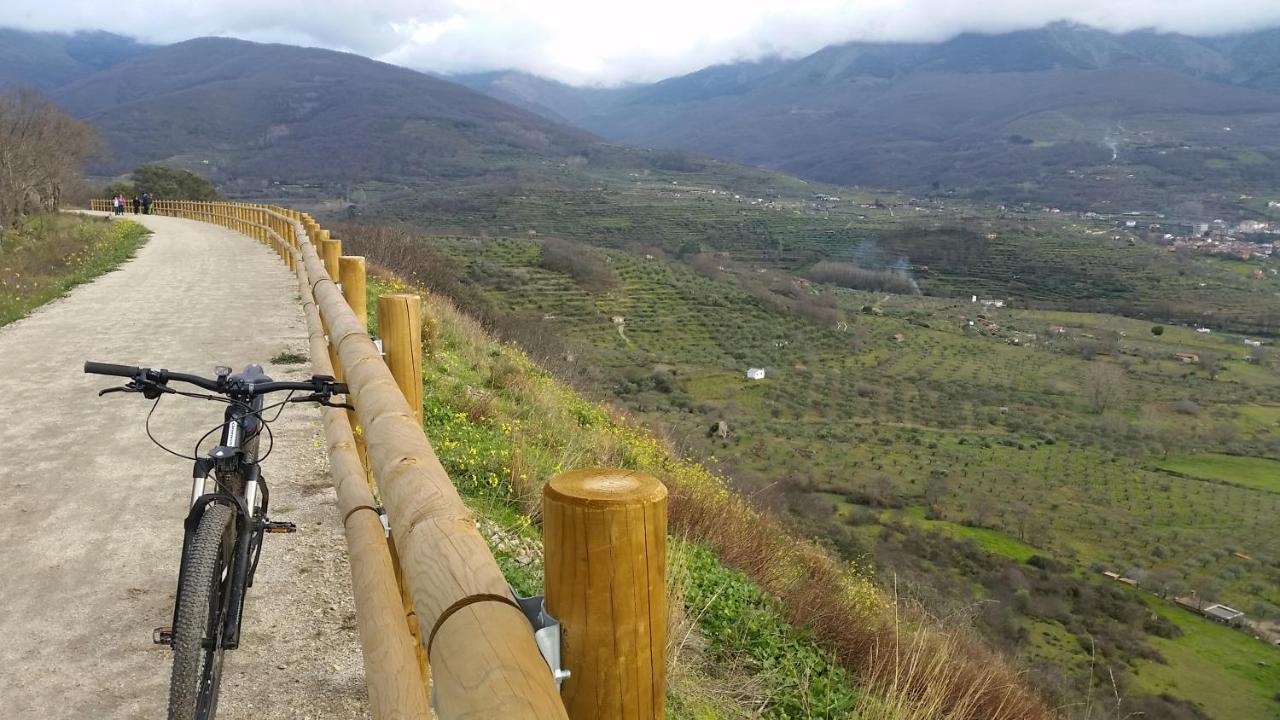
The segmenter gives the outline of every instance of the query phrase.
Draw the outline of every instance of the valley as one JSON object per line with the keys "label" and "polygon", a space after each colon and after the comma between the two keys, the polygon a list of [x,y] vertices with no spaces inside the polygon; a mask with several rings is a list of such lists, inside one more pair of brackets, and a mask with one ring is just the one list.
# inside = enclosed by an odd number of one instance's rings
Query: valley
{"label": "valley", "polygon": [[[804,186],[760,202],[683,177],[674,186],[665,178],[548,199],[530,193],[488,205],[488,212],[433,218],[430,204],[389,203],[383,211],[424,228],[412,244],[397,250],[361,240],[369,225],[351,224],[340,230],[361,252],[448,296],[592,397],[612,402],[733,483],[734,487],[846,559],[873,563],[880,581],[939,617],[974,624],[1065,703],[1115,679],[1128,698],[1165,693],[1220,718],[1253,718],[1271,711],[1275,666],[1214,665],[1220,654],[1280,655],[1240,631],[1221,632],[1170,601],[1191,594],[1245,610],[1249,618],[1271,623],[1280,617],[1278,538],[1270,529],[1280,498],[1265,465],[1280,457],[1280,382],[1269,340],[1252,349],[1239,331],[1268,331],[1278,287],[1267,259],[1244,262],[1248,273],[1208,256],[1177,254],[1124,229],[1124,222],[996,211],[970,206],[914,206],[906,197],[844,193],[837,209]],[[921,217],[935,223],[933,252],[968,226],[997,231],[990,250],[968,267],[946,256],[913,275],[925,296],[867,292],[816,283],[803,277],[819,258],[858,257],[858,242],[897,249],[918,238]],[[1174,674],[1215,672],[1221,683],[1168,687]],[[490,232],[489,237],[433,234],[451,228]],[[1139,592],[1102,574],[1137,579]],[[548,262],[552,251],[577,260]]]}

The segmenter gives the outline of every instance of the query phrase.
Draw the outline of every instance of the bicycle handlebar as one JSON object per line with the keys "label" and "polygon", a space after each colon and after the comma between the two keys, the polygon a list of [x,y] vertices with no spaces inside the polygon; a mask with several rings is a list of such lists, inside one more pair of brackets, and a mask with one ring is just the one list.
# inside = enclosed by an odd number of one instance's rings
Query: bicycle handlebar
{"label": "bicycle handlebar", "polygon": [[211,379],[190,374],[174,372],[162,369],[152,369],[90,361],[84,363],[84,373],[127,377],[139,382],[164,386],[171,381],[184,382],[212,392],[223,394],[236,393],[251,397],[287,390],[343,395],[349,393],[346,384],[335,382],[331,376],[313,376],[309,381],[273,381],[257,383],[228,380],[226,377]]}
{"label": "bicycle handlebar", "polygon": [[97,374],[118,376],[125,377],[134,377],[141,372],[141,368],[130,366],[119,365],[92,361],[86,361],[84,365],[84,372],[88,374]]}

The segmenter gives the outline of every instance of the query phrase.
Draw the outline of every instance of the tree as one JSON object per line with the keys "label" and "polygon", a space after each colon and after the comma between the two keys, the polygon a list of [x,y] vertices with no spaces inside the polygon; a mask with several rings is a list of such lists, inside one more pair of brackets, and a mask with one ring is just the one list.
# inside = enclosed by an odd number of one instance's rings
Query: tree
{"label": "tree", "polygon": [[1206,352],[1199,353],[1199,363],[1200,367],[1208,376],[1211,380],[1215,380],[1222,370],[1222,357],[1214,353]]}
{"label": "tree", "polygon": [[1092,410],[1096,413],[1101,413],[1118,400],[1123,386],[1123,371],[1111,363],[1098,362],[1091,366],[1086,381],[1086,396]]}
{"label": "tree", "polygon": [[141,165],[133,171],[130,182],[117,182],[107,186],[104,191],[104,195],[113,196],[122,194],[128,197],[146,192],[158,199],[215,201],[221,197],[211,182],[197,174],[187,171],[154,164]]}
{"label": "tree", "polygon": [[1163,325],[1155,325],[1151,327],[1150,332],[1155,336],[1160,336],[1164,334],[1165,329]]}
{"label": "tree", "polygon": [[26,89],[0,91],[0,229],[19,220],[28,213],[54,210],[58,207],[66,189],[79,179],[83,164],[100,148],[97,136],[89,125],[71,118],[38,92]]}

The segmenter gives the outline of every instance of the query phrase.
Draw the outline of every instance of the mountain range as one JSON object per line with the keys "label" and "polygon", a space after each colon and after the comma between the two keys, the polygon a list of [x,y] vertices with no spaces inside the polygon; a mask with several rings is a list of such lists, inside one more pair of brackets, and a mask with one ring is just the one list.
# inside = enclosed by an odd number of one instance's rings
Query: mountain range
{"label": "mountain range", "polygon": [[940,43],[847,43],[794,59],[773,58],[715,66],[652,84],[608,88],[574,87],[515,71],[441,78],[342,52],[205,37],[167,46],[151,46],[105,32],[62,35],[0,30],[0,83],[41,87],[68,111],[92,122],[106,138],[112,154],[95,169],[103,175],[123,172],[142,162],[163,162],[201,171],[240,191],[271,184],[449,183],[571,178],[565,167],[641,168],[679,152],[743,163],[823,182],[900,189],[916,193],[1083,208],[1155,208],[1222,203],[1275,188],[1280,173],[1280,29],[1210,39],[1142,31],[1119,35],[1061,22],[1040,29],[994,35],[965,34]]}
{"label": "mountain range", "polygon": [[[223,183],[240,184],[242,190],[266,183],[351,184],[373,181],[396,183],[468,178],[491,174],[518,174],[523,167],[590,153],[601,142],[587,132],[555,122],[448,81],[348,53],[222,38],[200,38],[166,46],[140,46],[100,32],[91,35],[53,36],[25,34],[25,43],[12,45],[0,69],[12,85],[17,77],[44,89],[65,110],[92,123],[104,137],[110,154],[93,169],[104,176],[126,172],[144,162],[160,162],[199,171]],[[74,50],[97,47],[97,54]]]}
{"label": "mountain range", "polygon": [[940,43],[847,43],[794,59],[773,58],[715,66],[653,84],[612,88],[575,88],[519,72],[495,72],[455,77],[457,81],[547,117],[582,127],[614,141],[687,150],[740,161],[826,182],[903,188],[923,192],[951,189],[964,194],[1087,206],[1116,195],[1153,203],[1203,190],[1206,185],[1249,191],[1272,185],[1280,140],[1280,29],[1210,39],[1142,31],[1120,35],[1074,24],[1056,23],[1040,29],[994,35],[964,34]]}

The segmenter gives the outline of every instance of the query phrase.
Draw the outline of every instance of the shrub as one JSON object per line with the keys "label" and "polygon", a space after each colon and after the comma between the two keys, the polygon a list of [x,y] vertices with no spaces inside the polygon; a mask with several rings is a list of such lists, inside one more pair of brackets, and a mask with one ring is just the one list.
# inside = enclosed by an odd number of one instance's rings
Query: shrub
{"label": "shrub", "polygon": [[858,290],[912,295],[920,293],[919,288],[909,274],[904,271],[892,270],[869,270],[850,263],[833,261],[822,261],[813,266],[806,275],[810,280]]}
{"label": "shrub", "polygon": [[569,276],[584,289],[594,292],[605,292],[617,286],[618,280],[600,254],[581,245],[553,238],[549,238],[543,241],[541,251],[540,267]]}

